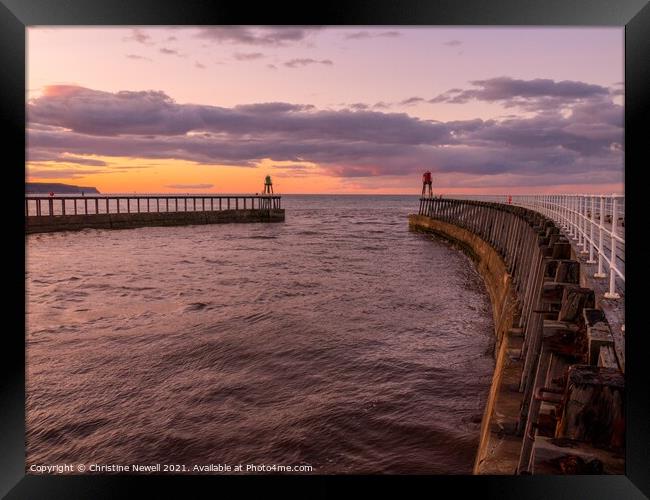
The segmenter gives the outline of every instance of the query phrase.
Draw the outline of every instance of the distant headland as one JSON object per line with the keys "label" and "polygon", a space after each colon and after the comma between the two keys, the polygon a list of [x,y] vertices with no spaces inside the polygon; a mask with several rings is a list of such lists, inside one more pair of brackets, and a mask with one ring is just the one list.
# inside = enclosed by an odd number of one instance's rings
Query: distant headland
{"label": "distant headland", "polygon": [[50,183],[30,182],[26,182],[25,189],[26,194],[47,194],[51,192],[58,194],[77,194],[81,193],[96,194],[100,194],[96,187],[78,186],[60,183]]}

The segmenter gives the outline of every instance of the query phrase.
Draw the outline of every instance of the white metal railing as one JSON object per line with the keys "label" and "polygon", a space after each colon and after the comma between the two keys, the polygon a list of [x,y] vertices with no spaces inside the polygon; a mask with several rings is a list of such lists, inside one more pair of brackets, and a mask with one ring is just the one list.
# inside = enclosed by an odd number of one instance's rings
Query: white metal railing
{"label": "white metal railing", "polygon": [[574,195],[449,195],[448,198],[471,199],[495,202],[525,207],[539,212],[555,221],[574,242],[578,251],[588,257],[587,264],[597,264],[594,278],[609,278],[609,288],[604,297],[613,299],[620,298],[625,289],[625,239],[624,235],[625,215],[625,196],[616,194],[606,195],[572,194]]}

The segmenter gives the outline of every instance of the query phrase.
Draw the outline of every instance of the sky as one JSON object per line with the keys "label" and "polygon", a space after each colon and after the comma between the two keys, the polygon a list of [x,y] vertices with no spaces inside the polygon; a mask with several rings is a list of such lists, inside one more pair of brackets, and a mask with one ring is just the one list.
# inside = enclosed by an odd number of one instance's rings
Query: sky
{"label": "sky", "polygon": [[275,193],[419,194],[422,171],[432,171],[435,194],[611,193],[623,191],[624,32],[622,27],[593,28],[501,27],[255,27],[251,26],[177,27],[34,27],[27,28],[27,182],[57,182],[96,187],[103,193],[159,192],[250,193],[262,191],[264,175],[272,175]]}

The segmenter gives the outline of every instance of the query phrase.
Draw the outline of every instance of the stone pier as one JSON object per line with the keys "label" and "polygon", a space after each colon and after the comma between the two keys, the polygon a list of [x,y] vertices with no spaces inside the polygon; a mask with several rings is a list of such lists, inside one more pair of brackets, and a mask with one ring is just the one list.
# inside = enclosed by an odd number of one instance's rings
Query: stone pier
{"label": "stone pier", "polygon": [[495,330],[495,368],[482,423],[474,470],[475,474],[624,474],[624,360],[619,356],[605,312],[597,306],[592,288],[581,286],[580,262],[572,257],[572,245],[551,220],[532,210],[503,204],[464,200],[422,198],[419,214],[408,216],[411,229],[430,233],[448,240],[468,254],[475,262],[491,299]]}

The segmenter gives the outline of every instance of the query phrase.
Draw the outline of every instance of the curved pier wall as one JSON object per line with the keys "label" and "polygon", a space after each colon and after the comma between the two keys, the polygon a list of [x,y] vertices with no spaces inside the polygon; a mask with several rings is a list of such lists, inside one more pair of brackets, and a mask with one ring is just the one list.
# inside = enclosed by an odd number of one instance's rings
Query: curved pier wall
{"label": "curved pier wall", "polygon": [[451,241],[465,251],[475,262],[491,299],[495,329],[495,370],[484,413],[474,471],[479,474],[548,473],[624,473],[623,376],[613,355],[613,340],[604,313],[595,307],[593,289],[580,287],[580,263],[571,258],[571,245],[551,220],[538,213],[521,207],[492,203],[463,200],[422,198],[419,214],[409,215],[409,225],[413,230],[429,232]]}

